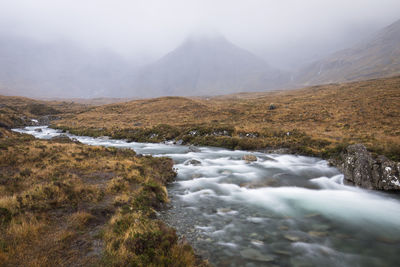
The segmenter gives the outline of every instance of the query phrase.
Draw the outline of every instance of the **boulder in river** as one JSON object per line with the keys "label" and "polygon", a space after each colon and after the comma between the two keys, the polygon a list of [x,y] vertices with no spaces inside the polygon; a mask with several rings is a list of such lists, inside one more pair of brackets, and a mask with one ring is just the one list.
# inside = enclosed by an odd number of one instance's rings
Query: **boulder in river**
{"label": "boulder in river", "polygon": [[399,177],[400,173],[400,162],[395,162],[386,158],[385,156],[379,156],[375,158],[369,153],[364,145],[360,144],[355,144],[347,147],[345,151],[341,155],[341,163],[337,166],[344,174],[346,183],[368,189],[383,190],[387,191],[400,190],[400,181]]}
{"label": "boulder in river", "polygon": [[38,123],[36,124],[41,125],[48,125],[52,122],[50,121],[59,120],[62,118],[60,116],[52,115],[45,115],[43,116],[42,116],[38,118]]}
{"label": "boulder in river", "polygon": [[175,141],[174,144],[178,145],[182,145],[183,144],[183,140],[180,139],[180,140]]}
{"label": "boulder in river", "polygon": [[201,165],[201,161],[194,159],[192,159],[187,161],[183,164],[186,165],[192,165],[197,166]]}
{"label": "boulder in river", "polygon": [[189,146],[188,150],[190,151],[188,152],[200,152],[202,151],[198,148],[194,146]]}
{"label": "boulder in river", "polygon": [[248,155],[245,155],[241,158],[247,162],[245,163],[248,163],[252,162],[257,161],[257,157],[251,154],[246,154]]}

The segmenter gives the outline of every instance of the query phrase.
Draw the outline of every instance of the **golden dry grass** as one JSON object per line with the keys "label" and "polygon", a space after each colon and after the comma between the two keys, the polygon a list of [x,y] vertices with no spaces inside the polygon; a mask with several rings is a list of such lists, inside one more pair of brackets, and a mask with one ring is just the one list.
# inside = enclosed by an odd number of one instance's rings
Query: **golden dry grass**
{"label": "golden dry grass", "polygon": [[23,97],[3,96],[0,95],[0,127],[16,127],[24,125],[31,123],[31,119],[36,119],[44,115],[48,115],[65,116],[71,113],[77,113],[90,109],[89,105],[79,104],[71,102],[51,101],[43,101],[35,100]]}
{"label": "golden dry grass", "polygon": [[[4,134],[0,139],[0,266],[155,266],[169,261],[174,266],[194,266],[204,264],[195,260],[194,254],[191,248],[179,243],[175,232],[154,218],[154,210],[163,202],[168,201],[165,184],[173,179],[172,161],[166,158],[136,157],[134,151],[88,146],[79,143],[37,140],[29,136],[9,132],[3,129]],[[149,242],[129,233],[139,231],[142,236],[156,236],[157,242]],[[131,243],[140,244],[141,248],[136,250],[128,249]],[[184,258],[178,258],[177,254],[183,254]],[[131,217],[138,221],[130,221]]]}
{"label": "golden dry grass", "polygon": [[[55,126],[71,129],[96,129],[109,134],[124,129],[150,128],[163,124],[181,128],[196,125],[208,126],[213,125],[234,127],[235,131],[234,136],[240,132],[246,133],[287,132],[298,131],[315,140],[323,140],[333,144],[361,142],[372,148],[383,151],[395,146],[399,147],[400,141],[400,77],[394,77],[358,82],[308,87],[300,90],[259,93],[250,93],[222,96],[211,98],[195,98],[169,97],[132,101],[127,103],[123,103],[101,106],[54,123]],[[268,146],[272,141],[266,139],[264,143]],[[277,109],[269,109],[272,103]]]}

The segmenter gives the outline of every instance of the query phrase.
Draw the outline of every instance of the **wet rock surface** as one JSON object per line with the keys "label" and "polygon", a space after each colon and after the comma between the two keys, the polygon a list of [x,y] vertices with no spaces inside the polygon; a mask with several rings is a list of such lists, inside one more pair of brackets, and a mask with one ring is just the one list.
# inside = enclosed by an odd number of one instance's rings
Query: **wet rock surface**
{"label": "wet rock surface", "polygon": [[52,115],[45,115],[38,118],[38,125],[49,125],[51,121],[58,120],[62,119],[61,118],[60,116]]}
{"label": "wet rock surface", "polygon": [[187,161],[183,164],[188,165],[192,165],[197,166],[201,165],[201,162],[200,161],[195,159],[192,159]]}
{"label": "wet rock surface", "polygon": [[361,144],[355,144],[347,147],[345,152],[341,156],[341,163],[337,166],[344,173],[346,183],[368,189],[392,191],[390,190],[400,190],[400,182],[399,178],[400,170],[400,162],[395,162],[386,158],[385,156],[379,156],[375,158],[367,150],[365,146]]}
{"label": "wet rock surface", "polygon": [[247,154],[249,155],[245,155],[241,158],[244,160],[248,163],[252,162],[257,161],[257,157],[251,154]]}

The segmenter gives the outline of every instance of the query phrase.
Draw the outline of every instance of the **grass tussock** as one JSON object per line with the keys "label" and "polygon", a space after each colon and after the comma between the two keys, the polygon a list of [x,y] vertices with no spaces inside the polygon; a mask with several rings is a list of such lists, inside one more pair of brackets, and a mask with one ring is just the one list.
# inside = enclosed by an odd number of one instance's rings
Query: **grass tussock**
{"label": "grass tussock", "polygon": [[0,137],[0,259],[1,266],[68,266],[72,265],[93,266],[198,266],[204,264],[196,259],[190,246],[180,243],[174,231],[155,219],[155,211],[161,203],[168,201],[165,185],[175,177],[171,160],[166,158],[155,158],[147,156],[137,157],[134,151],[111,148],[91,147],[79,143],[38,140],[19,134],[4,131],[7,136]]}

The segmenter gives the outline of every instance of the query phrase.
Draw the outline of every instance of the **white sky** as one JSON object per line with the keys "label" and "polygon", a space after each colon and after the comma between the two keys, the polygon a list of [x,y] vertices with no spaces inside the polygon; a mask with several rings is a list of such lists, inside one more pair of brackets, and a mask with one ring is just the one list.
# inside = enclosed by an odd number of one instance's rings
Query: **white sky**
{"label": "white sky", "polygon": [[210,29],[219,31],[236,44],[274,61],[278,58],[285,62],[285,55],[293,60],[296,56],[300,59],[302,54],[306,55],[333,50],[364,37],[369,33],[400,19],[400,0],[218,0],[145,0],[141,1],[129,0],[0,0],[0,33],[9,33],[26,36],[42,41],[69,40],[90,48],[109,48],[122,54],[131,56],[146,55],[158,57],[174,48],[189,34]]}

